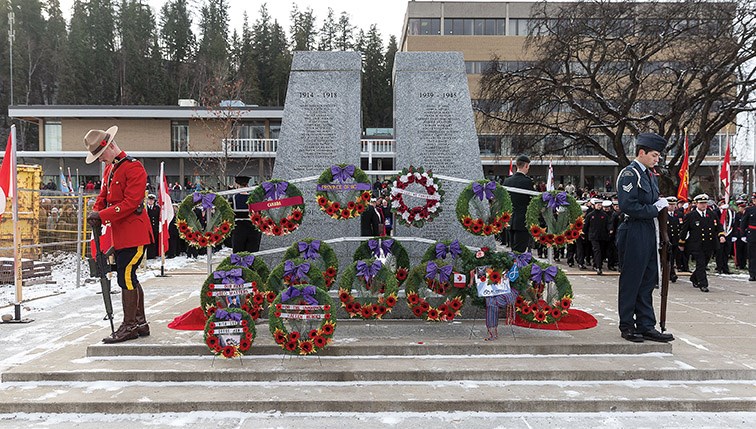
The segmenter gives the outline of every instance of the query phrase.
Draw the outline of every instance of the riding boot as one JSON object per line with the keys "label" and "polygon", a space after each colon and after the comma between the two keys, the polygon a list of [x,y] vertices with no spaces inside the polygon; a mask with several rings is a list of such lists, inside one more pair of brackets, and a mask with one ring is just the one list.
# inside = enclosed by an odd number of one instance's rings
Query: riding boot
{"label": "riding boot", "polygon": [[117,343],[138,338],[136,318],[139,292],[135,289],[130,290],[126,289],[122,289],[122,302],[124,319],[117,331],[110,336],[103,339],[103,343],[110,344]]}
{"label": "riding boot", "polygon": [[138,299],[136,317],[137,328],[137,332],[140,337],[145,337],[150,335],[150,331],[149,326],[147,322],[144,307],[144,292],[141,284],[137,284],[135,288],[138,292]]}

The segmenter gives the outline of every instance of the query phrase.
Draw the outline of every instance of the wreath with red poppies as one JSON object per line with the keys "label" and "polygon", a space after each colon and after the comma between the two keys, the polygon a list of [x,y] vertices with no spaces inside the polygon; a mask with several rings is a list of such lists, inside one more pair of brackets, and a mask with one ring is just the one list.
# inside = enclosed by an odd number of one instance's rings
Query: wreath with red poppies
{"label": "wreath with red poppies", "polygon": [[220,309],[210,315],[204,329],[204,339],[205,343],[213,354],[227,358],[241,357],[250,348],[254,341],[256,334],[255,324],[249,314],[240,309],[234,308]]}
{"label": "wreath with red poppies", "polygon": [[511,218],[512,208],[511,198],[507,190],[494,181],[479,180],[470,184],[461,192],[456,205],[456,212],[457,218],[465,230],[476,235],[487,236],[499,234],[507,227]]}
{"label": "wreath with red poppies", "polygon": [[355,251],[353,257],[353,261],[375,258],[381,259],[384,263],[394,274],[398,282],[398,286],[402,285],[409,274],[410,260],[408,253],[398,240],[386,237],[374,237],[362,242]]}
{"label": "wreath with red poppies", "polygon": [[[223,259],[218,265],[217,270],[227,270],[231,268],[238,267],[247,268],[258,274],[264,283],[270,274],[270,270],[262,258],[256,256],[252,253],[243,251],[244,252],[233,253],[229,256]],[[265,289],[265,284],[263,284],[261,289]],[[275,295],[270,300],[271,302]]]}
{"label": "wreath with red poppies", "polygon": [[[467,285],[455,286],[454,279],[453,265],[447,261],[436,259],[422,264],[413,268],[407,279],[405,289],[407,303],[414,316],[429,321],[452,321],[457,316],[461,314],[461,309],[465,300]],[[440,295],[442,303],[436,307],[429,304],[432,299]]]}
{"label": "wreath with red poppies", "polygon": [[353,165],[340,164],[333,165],[322,173],[317,182],[317,191],[315,195],[320,209],[333,219],[340,220],[352,219],[360,216],[365,210],[371,198],[371,185],[369,177],[360,169]]}
{"label": "wreath with red poppies", "polygon": [[346,310],[350,317],[359,317],[363,319],[380,319],[386,314],[390,312],[397,302],[398,290],[397,280],[389,268],[377,259],[371,258],[354,262],[344,272],[339,283],[339,297],[342,307]]}
{"label": "wreath with red poppies", "polygon": [[264,234],[271,236],[284,236],[294,231],[301,225],[305,212],[305,206],[301,191],[294,184],[278,179],[274,179],[263,183],[250,193],[248,200],[250,218],[254,226]]}
{"label": "wreath with red poppies", "polygon": [[[187,196],[179,206],[176,218],[176,224],[179,232],[179,236],[191,246],[199,248],[203,247],[214,246],[224,241],[234,227],[234,213],[228,202],[222,197],[206,191],[201,191]],[[208,223],[205,213],[210,209],[210,218]]]}
{"label": "wreath with red poppies", "polygon": [[283,259],[287,260],[299,258],[316,263],[322,274],[326,289],[330,289],[336,278],[338,273],[339,262],[335,252],[328,244],[323,241],[310,238],[305,238],[303,240],[293,243],[284,254]]}
{"label": "wreath with red poppies", "polygon": [[[335,331],[336,321],[331,315],[332,300],[326,291],[313,285],[302,284],[291,286],[278,295],[272,305],[274,311],[270,311],[269,322],[269,327],[275,342],[287,352],[305,355],[316,353],[330,344]],[[319,326],[315,327],[314,324],[319,322]],[[284,323],[285,319],[289,323]]]}
{"label": "wreath with red poppies", "polygon": [[520,269],[519,274],[526,282],[515,282],[512,286],[518,289],[519,294],[516,300],[515,307],[520,318],[531,323],[547,324],[556,323],[566,314],[571,306],[573,293],[569,280],[561,269],[538,262],[534,262]]}
{"label": "wreath with red poppies", "polygon": [[[542,193],[540,197],[532,197],[526,212],[526,224],[536,242],[548,247],[561,247],[577,240],[582,232],[584,223],[581,209],[575,198],[563,191],[548,191]],[[541,226],[541,218],[547,227]]]}
{"label": "wreath with red poppies", "polygon": [[253,321],[259,319],[266,302],[271,302],[275,297],[275,293],[265,291],[263,281],[257,273],[245,267],[232,266],[225,269],[219,268],[209,275],[202,286],[200,294],[200,307],[209,318],[218,309],[239,308],[247,312]]}
{"label": "wreath with red poppies", "polygon": [[[394,180],[390,195],[392,200],[391,206],[398,222],[407,226],[422,227],[426,222],[430,222],[442,212],[441,204],[443,200],[444,191],[440,183],[434,179],[431,170],[426,171],[421,167],[410,166],[409,168],[404,168]],[[419,205],[411,206],[405,200],[408,196],[410,200],[423,200]]]}

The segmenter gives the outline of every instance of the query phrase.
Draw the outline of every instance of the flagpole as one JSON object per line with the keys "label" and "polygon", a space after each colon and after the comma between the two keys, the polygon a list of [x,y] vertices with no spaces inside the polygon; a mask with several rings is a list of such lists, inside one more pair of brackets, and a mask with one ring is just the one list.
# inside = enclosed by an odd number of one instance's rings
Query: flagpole
{"label": "flagpole", "polygon": [[13,124],[11,127],[12,144],[11,157],[11,178],[10,189],[12,189],[13,236],[14,272],[14,281],[15,285],[16,301],[14,305],[14,322],[28,323],[34,320],[26,318],[21,319],[21,303],[23,299],[22,290],[21,248],[18,216],[18,197],[17,174],[17,153],[16,128]]}
{"label": "flagpole", "polygon": [[[160,244],[159,242],[161,257],[161,266],[160,275],[161,277],[165,276],[165,255],[164,236],[167,232],[162,220],[163,214],[163,210],[165,210],[165,207],[160,207],[161,212],[161,216],[159,220],[160,224],[160,229],[159,236]],[[163,177],[164,171],[164,162],[161,162],[160,167],[160,175],[158,181],[158,189],[159,195],[167,190],[163,189],[164,185]]]}

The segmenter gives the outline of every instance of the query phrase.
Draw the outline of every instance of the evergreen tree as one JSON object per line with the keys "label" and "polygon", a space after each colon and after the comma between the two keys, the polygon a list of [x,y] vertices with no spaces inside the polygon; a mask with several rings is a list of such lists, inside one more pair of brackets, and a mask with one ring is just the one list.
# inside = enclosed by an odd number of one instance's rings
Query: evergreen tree
{"label": "evergreen tree", "polygon": [[271,96],[267,105],[279,106],[283,106],[287,88],[292,59],[292,55],[287,47],[286,34],[281,25],[275,20],[272,29],[272,40],[271,49],[275,54],[271,68],[272,79]]}
{"label": "evergreen tree", "polygon": [[360,44],[364,45],[363,56],[364,60],[363,69],[362,90],[363,122],[366,127],[385,127],[390,126],[391,118],[391,109],[389,91],[389,79],[387,78],[386,65],[381,36],[375,24],[370,27],[367,34],[360,38]]}
{"label": "evergreen tree", "polygon": [[318,50],[323,51],[331,51],[336,50],[337,24],[334,18],[334,13],[332,8],[328,8],[328,13],[326,18],[324,21],[319,33],[319,39]]}
{"label": "evergreen tree", "polygon": [[206,4],[201,8],[200,26],[201,39],[199,45],[196,68],[198,72],[196,77],[199,90],[200,98],[205,97],[208,93],[207,85],[222,84],[229,78],[229,61],[228,54],[229,50],[228,29],[229,22],[228,7],[226,0],[207,0]]}
{"label": "evergreen tree", "polygon": [[45,35],[42,46],[44,62],[43,68],[41,72],[42,96],[42,104],[58,104],[58,94],[60,86],[60,79],[66,69],[68,42],[68,36],[66,28],[66,23],[61,11],[59,0],[46,0],[45,11],[48,18],[45,24]]}
{"label": "evergreen tree", "polygon": [[297,51],[310,51],[315,49],[315,18],[312,9],[308,8],[303,12],[299,11],[297,6],[294,3],[290,17],[292,23],[291,28],[292,50]]}
{"label": "evergreen tree", "polygon": [[259,12],[259,16],[252,28],[252,57],[256,67],[260,92],[259,104],[269,106],[279,106],[283,105],[290,67],[291,58],[285,33],[277,21],[272,21],[267,9],[266,5],[262,5]]}
{"label": "evergreen tree", "polygon": [[336,26],[336,38],[334,42],[334,49],[341,51],[346,51],[354,49],[354,33],[355,27],[350,22],[349,16],[346,12],[342,12],[339,18],[339,20]]}
{"label": "evergreen tree", "polygon": [[152,64],[155,59],[152,54],[152,50],[156,45],[157,35],[155,31],[156,25],[150,8],[142,4],[140,0],[122,0],[118,18],[118,32],[120,44],[119,55],[120,104],[128,105],[149,104],[161,98],[159,94],[155,94],[151,82],[161,79],[162,74],[159,65]]}
{"label": "evergreen tree", "polygon": [[257,66],[254,56],[252,31],[249,26],[248,18],[245,12],[243,21],[242,34],[235,47],[234,57],[236,65],[235,70],[235,80],[241,82],[240,91],[241,98],[245,103],[252,104],[260,104],[260,87]]}
{"label": "evergreen tree", "polygon": [[193,70],[194,66],[193,62],[196,56],[196,39],[192,29],[192,21],[186,0],[169,0],[161,7],[161,17],[160,36],[163,55],[165,59],[167,94],[170,103],[174,103],[181,98],[195,98],[199,95],[195,91],[192,82]]}
{"label": "evergreen tree", "polygon": [[16,35],[13,44],[13,52],[14,98],[13,103],[26,105],[33,104],[38,104],[42,102],[42,84],[41,79],[44,66],[44,50],[43,52],[45,22],[42,16],[42,6],[40,0],[26,0],[22,1],[15,1],[11,3],[15,18],[14,30]]}

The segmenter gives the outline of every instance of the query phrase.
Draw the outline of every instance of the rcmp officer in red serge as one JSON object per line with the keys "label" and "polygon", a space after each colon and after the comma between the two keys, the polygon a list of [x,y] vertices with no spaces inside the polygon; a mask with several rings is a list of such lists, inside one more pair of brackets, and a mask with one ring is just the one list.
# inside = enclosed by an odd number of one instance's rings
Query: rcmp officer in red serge
{"label": "rcmp officer in red serge", "polygon": [[713,211],[708,209],[709,196],[705,194],[699,194],[694,198],[695,208],[685,216],[680,232],[679,247],[692,255],[696,265],[690,279],[694,287],[698,288],[703,292],[709,292],[706,271],[706,267],[717,247],[725,243],[725,236],[720,221]]}
{"label": "rcmp officer in red serge", "polygon": [[636,139],[635,160],[622,170],[618,177],[617,188],[620,211],[626,215],[617,232],[617,245],[621,270],[619,281],[618,306],[619,312],[619,327],[622,338],[634,342],[642,342],[646,340],[661,342],[669,342],[675,338],[669,333],[661,333],[655,328],[656,322],[652,299],[652,292],[659,282],[657,214],[668,207],[667,199],[659,198],[658,181],[652,170],[659,160],[660,156],[666,145],[664,138],[654,133],[640,133]]}
{"label": "rcmp officer in red serge", "polygon": [[92,211],[86,218],[95,227],[104,222],[111,225],[118,283],[122,290],[123,321],[119,328],[110,336],[104,339],[103,343],[118,343],[150,334],[144,311],[144,292],[136,276],[136,270],[144,257],[145,247],[153,241],[149,217],[144,209],[144,201],[147,178],[147,174],[142,164],[122,151],[114,140],[118,127],[114,126],[106,130],[91,130],[84,136],[84,143],[89,153],[86,159],[88,165],[98,160],[106,164],[103,176],[103,183]]}
{"label": "rcmp officer in red serge", "polygon": [[748,264],[749,276],[749,281],[756,281],[756,193],[753,193],[751,197],[752,206],[747,207],[741,221],[741,230],[743,234],[747,234]]}

